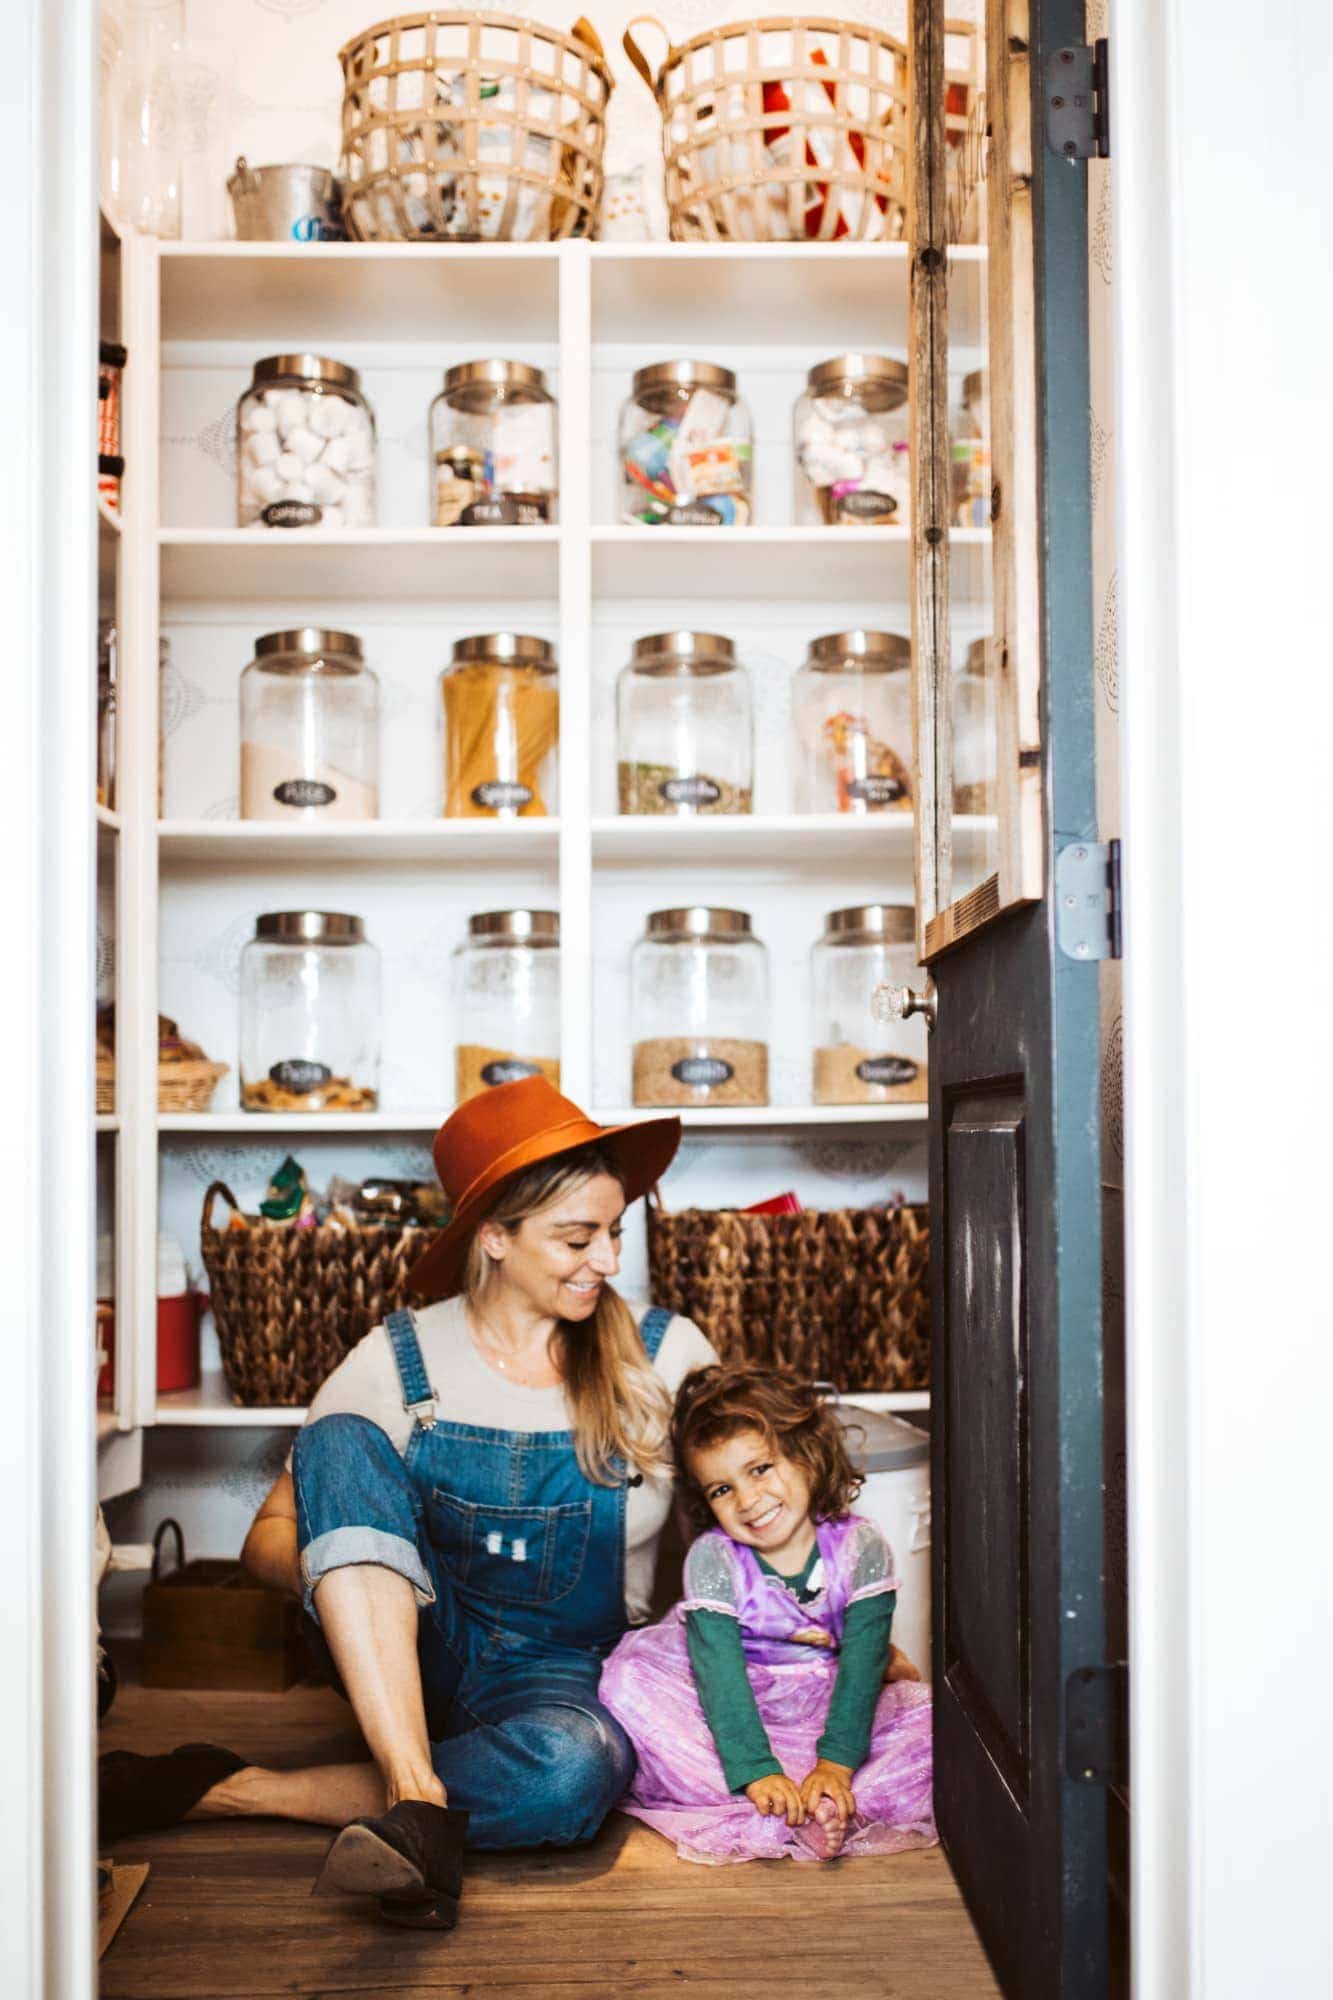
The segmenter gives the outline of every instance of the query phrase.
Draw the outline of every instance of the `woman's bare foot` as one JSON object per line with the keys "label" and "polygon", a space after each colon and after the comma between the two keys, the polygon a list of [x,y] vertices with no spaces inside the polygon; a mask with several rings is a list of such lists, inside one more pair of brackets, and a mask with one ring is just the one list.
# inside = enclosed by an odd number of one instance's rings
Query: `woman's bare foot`
{"label": "woman's bare foot", "polygon": [[820,1860],[831,1860],[841,1852],[846,1834],[846,1824],[839,1816],[833,1800],[821,1797],[803,1826],[797,1829],[798,1836]]}

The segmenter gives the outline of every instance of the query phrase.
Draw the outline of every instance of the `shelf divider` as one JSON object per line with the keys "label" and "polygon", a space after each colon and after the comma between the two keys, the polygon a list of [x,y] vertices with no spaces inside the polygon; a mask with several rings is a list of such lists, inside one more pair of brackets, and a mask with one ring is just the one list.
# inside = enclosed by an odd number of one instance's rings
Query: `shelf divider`
{"label": "shelf divider", "polygon": [[586,243],[564,245],[559,264],[559,364],[560,560],[559,564],[560,768],[561,1072],[565,1093],[586,1108],[591,1093],[593,1025],[591,799],[591,469],[590,464],[592,339],[591,316],[591,263]]}

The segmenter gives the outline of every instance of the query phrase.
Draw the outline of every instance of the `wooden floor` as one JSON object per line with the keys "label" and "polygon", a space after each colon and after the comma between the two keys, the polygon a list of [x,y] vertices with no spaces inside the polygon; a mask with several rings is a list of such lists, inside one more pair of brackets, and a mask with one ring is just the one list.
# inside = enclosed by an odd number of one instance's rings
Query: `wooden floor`
{"label": "wooden floor", "polygon": [[[679,1862],[666,1841],[617,1815],[589,1849],[476,1858],[469,1867],[460,1927],[446,1935],[400,1932],[377,1924],[370,1903],[310,1898],[310,1886],[330,1837],[326,1831],[269,1821],[200,1823],[119,1843],[114,1859],[150,1862],[149,1881],[101,1964],[102,2000],[261,2000],[280,1995],[325,2000],[474,2000],[491,1994],[503,2000],[660,2000],[686,1991],[702,2000],[744,2000],[778,1986],[800,1992],[803,2000],[975,2000],[999,1994],[940,1849],[820,1865],[780,1861],[711,1869]],[[169,1694],[125,1686],[102,1730],[103,1748],[165,1749],[178,1742],[212,1740],[273,1766],[363,1756],[344,1703],[326,1690],[303,1686],[283,1695]]]}

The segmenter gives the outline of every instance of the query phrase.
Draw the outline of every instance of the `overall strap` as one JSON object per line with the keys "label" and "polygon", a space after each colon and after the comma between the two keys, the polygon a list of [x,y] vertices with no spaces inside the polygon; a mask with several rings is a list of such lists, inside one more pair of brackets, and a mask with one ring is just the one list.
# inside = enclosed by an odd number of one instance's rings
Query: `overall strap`
{"label": "overall strap", "polygon": [[674,1316],[668,1308],[652,1307],[646,1312],[640,1325],[640,1335],[650,1361],[655,1362],[665,1334]]}
{"label": "overall strap", "polygon": [[435,1393],[428,1381],[416,1333],[414,1316],[410,1310],[396,1310],[386,1316],[385,1324],[402,1388],[404,1408],[422,1429],[429,1430],[435,1427]]}

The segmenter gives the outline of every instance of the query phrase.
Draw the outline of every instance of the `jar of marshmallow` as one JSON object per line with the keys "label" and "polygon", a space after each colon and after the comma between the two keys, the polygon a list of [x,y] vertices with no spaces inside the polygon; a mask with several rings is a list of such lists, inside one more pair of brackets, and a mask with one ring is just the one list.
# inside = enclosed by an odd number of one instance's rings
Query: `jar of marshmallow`
{"label": "jar of marshmallow", "polygon": [[338,527],[361,528],[375,525],[375,419],[362,393],[358,371],[334,360],[309,354],[270,355],[255,363],[252,383],[239,405],[238,524],[271,528]]}
{"label": "jar of marshmallow", "polygon": [[798,519],[805,524],[908,526],[910,502],[908,427],[908,370],[906,362],[888,357],[856,353],[835,357],[812,368],[795,413],[795,452],[798,475]]}

